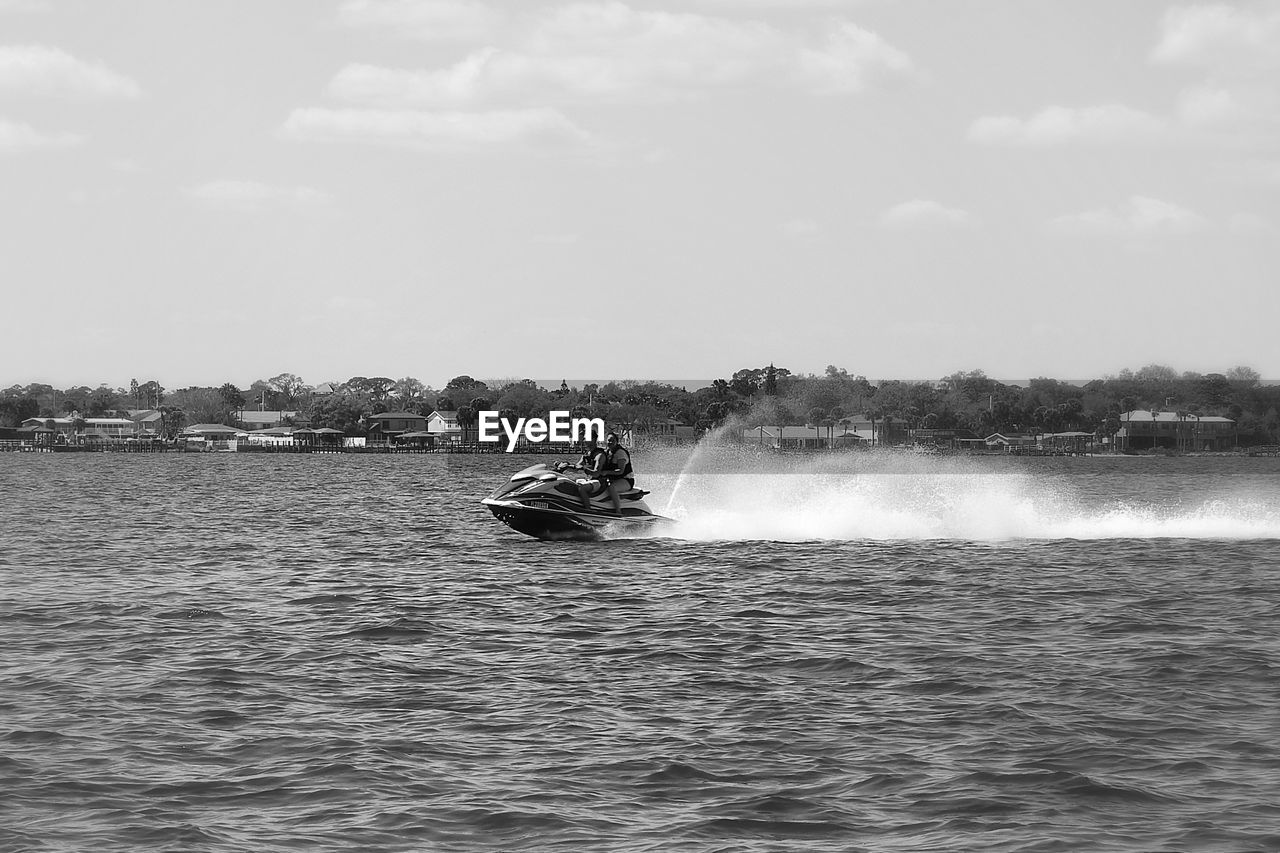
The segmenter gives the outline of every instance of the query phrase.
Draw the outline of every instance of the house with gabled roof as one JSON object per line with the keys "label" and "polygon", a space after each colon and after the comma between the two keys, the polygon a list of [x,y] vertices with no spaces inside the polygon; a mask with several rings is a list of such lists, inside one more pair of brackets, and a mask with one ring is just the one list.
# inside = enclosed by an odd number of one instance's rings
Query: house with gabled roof
{"label": "house with gabled roof", "polygon": [[366,421],[368,425],[368,440],[373,441],[391,441],[406,433],[423,432],[427,429],[428,417],[417,413],[399,411],[397,412],[383,412],[367,416]]}
{"label": "house with gabled roof", "polygon": [[1008,450],[1019,447],[1034,447],[1037,443],[1036,436],[1019,433],[1001,433],[997,432],[988,436],[983,440],[986,447],[994,449],[1002,448]]}
{"label": "house with gabled roof", "polygon": [[432,435],[438,440],[446,440],[453,441],[460,440],[462,436],[462,429],[459,423],[456,410],[434,410],[427,416],[424,431]]}
{"label": "house with gabled roof", "polygon": [[48,429],[55,435],[59,435],[64,438],[75,435],[75,419],[70,417],[45,418],[33,417],[22,421],[19,428],[36,430],[43,427]]}
{"label": "house with gabled roof", "polygon": [[136,433],[140,437],[155,437],[162,434],[164,426],[164,419],[162,413],[154,409],[136,409],[126,411],[127,417],[137,425]]}

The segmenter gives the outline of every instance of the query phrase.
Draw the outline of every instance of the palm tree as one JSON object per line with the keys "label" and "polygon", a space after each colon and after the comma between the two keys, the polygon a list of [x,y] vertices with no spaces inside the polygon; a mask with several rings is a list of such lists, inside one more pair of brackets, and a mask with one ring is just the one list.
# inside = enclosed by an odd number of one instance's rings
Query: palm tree
{"label": "palm tree", "polygon": [[864,411],[864,416],[870,421],[871,425],[872,445],[874,446],[877,440],[877,434],[876,427],[877,421],[881,416],[880,410],[873,408]]}
{"label": "palm tree", "polygon": [[471,441],[471,435],[477,424],[478,420],[478,415],[476,409],[470,406],[461,406],[456,411],[456,419],[462,431],[462,442],[465,444]]}
{"label": "palm tree", "polygon": [[1177,450],[1181,452],[1186,449],[1185,428],[1186,421],[1190,413],[1185,410],[1176,410],[1176,416],[1179,422],[1175,444]]}
{"label": "palm tree", "polygon": [[845,413],[843,407],[836,405],[831,408],[828,413],[829,429],[829,446],[834,447],[834,427],[845,418]]}

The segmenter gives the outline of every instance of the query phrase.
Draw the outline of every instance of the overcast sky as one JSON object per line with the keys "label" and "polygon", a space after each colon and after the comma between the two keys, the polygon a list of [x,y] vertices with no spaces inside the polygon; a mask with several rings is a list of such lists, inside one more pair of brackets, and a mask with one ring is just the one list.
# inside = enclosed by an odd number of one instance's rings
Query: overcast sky
{"label": "overcast sky", "polygon": [[1280,3],[1197,4],[1106,0],[652,0],[568,2],[437,0],[0,0],[0,383],[112,384],[155,378],[168,387],[249,382],[290,371],[312,384],[360,375],[414,376],[439,388],[451,377],[715,377],[771,362],[804,373],[833,364],[872,378],[932,378],[977,367],[996,377],[1090,378],[1154,362],[1207,373],[1243,364],[1280,379]]}

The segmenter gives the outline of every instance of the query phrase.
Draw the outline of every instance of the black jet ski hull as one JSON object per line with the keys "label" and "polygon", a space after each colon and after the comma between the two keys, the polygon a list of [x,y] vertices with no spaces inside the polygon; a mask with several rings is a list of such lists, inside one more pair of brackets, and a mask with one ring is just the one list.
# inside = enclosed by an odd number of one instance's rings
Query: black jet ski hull
{"label": "black jet ski hull", "polygon": [[644,535],[655,530],[670,519],[648,514],[621,517],[591,512],[572,513],[561,510],[530,507],[517,502],[486,499],[483,503],[489,508],[495,517],[517,532],[545,541],[598,541],[610,538]]}

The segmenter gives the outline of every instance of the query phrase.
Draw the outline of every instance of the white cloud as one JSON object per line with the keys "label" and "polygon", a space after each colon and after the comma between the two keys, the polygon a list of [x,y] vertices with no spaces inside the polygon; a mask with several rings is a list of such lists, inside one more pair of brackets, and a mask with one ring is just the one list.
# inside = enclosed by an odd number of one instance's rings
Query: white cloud
{"label": "white cloud", "polygon": [[20,46],[0,46],[0,92],[6,91],[24,94],[46,95],[51,94],[111,98],[138,98],[141,93],[140,87],[131,79],[100,65],[83,61],[59,49],[36,45]]}
{"label": "white cloud", "polygon": [[1150,143],[1168,135],[1186,142],[1216,146],[1273,146],[1280,124],[1280,2],[1245,5],[1206,4],[1170,9],[1163,18],[1157,45],[1150,54],[1152,64],[1200,69],[1205,76],[1182,90],[1170,105],[1153,114],[1119,104],[1072,108],[1052,106],[1026,119],[1009,116],[993,116],[977,119],[968,130],[971,141],[993,144],[1022,145]]}
{"label": "white cloud", "polygon": [[328,93],[344,100],[384,107],[460,105],[477,100],[480,87],[485,84],[481,77],[489,72],[485,68],[495,51],[488,49],[474,53],[455,65],[438,71],[390,69],[366,64],[351,64],[340,70],[330,83]]}
{"label": "white cloud", "polygon": [[342,69],[331,83],[330,93],[347,100],[385,107],[443,107],[494,102],[543,103],[582,99],[634,99],[679,97],[716,88],[738,85],[798,85],[822,93],[856,92],[872,81],[911,73],[911,59],[877,35],[845,22],[835,25],[822,43],[816,45],[759,21],[730,19],[696,14],[634,9],[616,0],[570,4],[537,12],[505,30],[502,37],[449,66],[431,69],[397,69],[355,64]]}
{"label": "white cloud", "polygon": [[1170,10],[1164,18],[1160,40],[1150,57],[1155,64],[1197,67],[1206,73],[1205,79],[1183,91],[1177,99],[1176,115],[1190,131],[1227,134],[1227,140],[1272,146],[1280,125],[1280,4],[1272,3],[1250,5],[1204,5]]}
{"label": "white cloud", "polygon": [[348,0],[339,6],[338,15],[339,22],[347,27],[384,30],[412,38],[433,41],[480,41],[490,38],[505,20],[503,15],[485,4],[468,0]]}
{"label": "white cloud", "polygon": [[1147,197],[1134,195],[1126,202],[1114,208],[1104,208],[1058,217],[1049,223],[1049,230],[1053,233],[1068,235],[1114,237],[1136,237],[1152,235],[1178,235],[1202,230],[1208,226],[1208,221],[1202,216],[1175,204]]}
{"label": "white cloud", "polygon": [[977,143],[1019,146],[1048,146],[1073,143],[1100,144],[1154,140],[1169,130],[1167,121],[1147,113],[1117,103],[1079,108],[1051,106],[1026,119],[1009,116],[980,117],[969,127],[968,138]]}
{"label": "white cloud", "polygon": [[186,189],[183,193],[191,200],[210,207],[235,210],[260,210],[268,208],[320,209],[327,208],[332,202],[332,197],[327,193],[308,187],[282,187],[244,180],[217,180]]}
{"label": "white cloud", "polygon": [[20,153],[48,149],[62,149],[76,146],[82,142],[81,137],[68,133],[44,133],[25,124],[0,118],[0,155],[11,153]]}
{"label": "white cloud", "polygon": [[1191,87],[1178,94],[1177,113],[1180,119],[1190,124],[1211,124],[1235,121],[1246,117],[1250,111],[1239,99],[1238,95],[1227,89],[1206,84]]}
{"label": "white cloud", "polygon": [[1251,73],[1280,68],[1280,6],[1274,3],[1244,5],[1211,4],[1171,9],[1164,17],[1160,40],[1152,54],[1152,60],[1161,63],[1196,65],[1209,68],[1219,73]]}
{"label": "white cloud", "polygon": [[534,109],[469,113],[463,112],[429,112],[405,110],[376,110],[306,108],[293,110],[281,130],[287,138],[316,141],[344,141],[431,148],[471,148],[483,146],[587,146],[593,143],[592,138],[556,110]]}
{"label": "white cloud", "polygon": [[977,224],[976,216],[962,209],[947,207],[934,200],[917,199],[898,204],[884,211],[880,218],[881,223],[887,227],[899,229],[969,226]]}
{"label": "white cloud", "polygon": [[913,63],[905,53],[891,45],[877,34],[844,22],[829,36],[821,49],[802,48],[798,57],[800,79],[812,84],[818,91],[832,93],[855,92],[866,88],[872,80],[906,76],[914,71]]}

